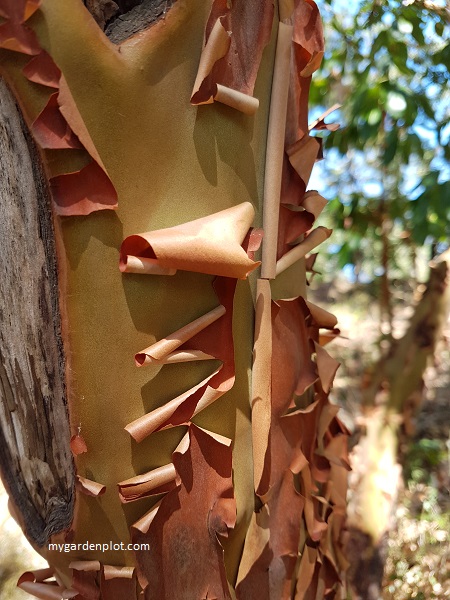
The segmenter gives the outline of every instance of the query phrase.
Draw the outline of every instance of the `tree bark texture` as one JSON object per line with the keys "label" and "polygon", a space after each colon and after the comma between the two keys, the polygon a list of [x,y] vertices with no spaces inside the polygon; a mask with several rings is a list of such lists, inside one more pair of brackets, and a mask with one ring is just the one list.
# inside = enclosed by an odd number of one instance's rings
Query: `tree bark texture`
{"label": "tree bark texture", "polygon": [[68,527],[73,517],[74,485],[74,465],[67,443],[69,436],[65,375],[66,362],[62,339],[59,295],[60,277],[58,271],[53,219],[47,185],[38,154],[11,94],[4,82],[0,80],[0,270],[2,274],[0,301],[0,462],[7,489],[24,520],[25,531],[32,541],[42,547],[50,536]]}
{"label": "tree bark texture", "polygon": [[[92,17],[111,23],[111,2],[48,1],[22,2],[22,11],[1,0],[0,9],[13,38],[0,38],[0,69],[14,91],[42,155],[58,223],[58,273],[65,273],[66,281],[55,282],[64,301],[64,347],[71,363],[66,365],[70,421],[52,434],[75,453],[76,503],[70,526],[38,550],[51,564],[51,572],[25,576],[19,586],[40,598],[79,596],[107,600],[206,600],[274,600],[340,597],[346,563],[342,550],[348,465],[347,432],[328,396],[339,363],[322,347],[338,333],[334,316],[306,300],[306,256],[332,232],[313,225],[327,201],[314,191],[306,192],[310,174],[322,146],[308,125],[308,96],[311,78],[323,55],[323,33],[317,5],[311,1],[233,0],[180,0],[169,2],[114,2],[130,15],[152,7],[154,24],[114,44]],[[23,314],[14,314],[15,325],[33,321],[42,293],[34,288]],[[7,256],[3,270],[12,262],[26,270],[30,254],[39,258],[36,241],[31,252]],[[265,228],[261,258],[269,272],[259,268],[260,225]],[[33,232],[42,218],[36,211],[26,226]],[[52,544],[70,544],[67,553]],[[46,428],[46,415],[35,420]],[[4,303],[15,307],[12,295]]]}

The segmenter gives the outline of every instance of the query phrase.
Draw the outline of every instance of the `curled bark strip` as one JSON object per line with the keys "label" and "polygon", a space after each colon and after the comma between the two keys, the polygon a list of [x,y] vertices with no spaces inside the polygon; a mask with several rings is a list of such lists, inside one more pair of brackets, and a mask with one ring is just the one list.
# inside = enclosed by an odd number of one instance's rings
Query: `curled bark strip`
{"label": "curled bark strip", "polygon": [[331,357],[325,349],[316,342],[314,344],[317,356],[317,364],[319,376],[325,394],[329,392],[336,373],[340,363],[335,359]]}
{"label": "curled bark strip", "polygon": [[103,565],[103,569],[104,575],[105,580],[109,580],[117,578],[122,578],[131,579],[135,574],[135,567],[119,567],[107,565]]}
{"label": "curled bark strip", "polygon": [[[131,526],[132,535],[134,534],[139,535],[139,533],[147,535],[152,522],[157,513],[162,502],[162,499],[154,505],[152,509]],[[142,587],[145,588],[145,582],[142,582],[138,572],[138,577]]]}
{"label": "curled bark strip", "polygon": [[283,157],[289,83],[289,76],[292,31],[292,27],[280,22],[279,26],[272,89],[268,130],[268,137],[266,155],[266,163],[264,183],[263,221],[264,237],[262,251],[262,263],[261,274],[263,278],[273,279],[276,275],[276,259],[280,196],[281,189]]}
{"label": "curled bark strip", "polygon": [[244,249],[246,249],[247,254],[251,260],[254,260],[255,254],[259,249],[261,245],[263,238],[264,233],[262,228],[251,228],[248,233],[242,245]]}
{"label": "curled bark strip", "polygon": [[49,583],[43,583],[27,581],[23,581],[18,587],[25,592],[31,595],[40,600],[61,600],[65,591],[67,591],[63,587]]}
{"label": "curled bark strip", "polygon": [[[141,366],[156,363],[161,363],[171,355],[181,346],[193,337],[224,315],[226,311],[224,306],[220,306],[205,314],[163,339],[135,355],[136,366]],[[184,357],[182,353],[178,353],[179,362],[183,362],[183,358],[191,360],[195,360],[195,355],[191,357],[190,356]],[[212,358],[212,356],[205,354],[205,357]],[[174,360],[169,362],[176,362]]]}
{"label": "curled bark strip", "polygon": [[[323,207],[323,202],[312,192],[305,193],[314,163],[321,157],[321,140],[308,136],[308,98],[312,72],[319,67],[323,54],[324,47],[322,25],[317,7],[313,0],[284,0],[280,5],[280,13],[285,15],[293,25],[293,42],[285,136],[285,145],[286,153],[283,159],[283,169],[281,189],[281,203],[291,210],[296,206],[301,206],[317,218]],[[280,221],[277,260],[290,250],[286,247],[288,230],[285,223],[289,223],[288,213],[281,214]],[[322,120],[331,112],[331,108],[312,124],[311,129],[327,127]]]}
{"label": "curled bark strip", "polygon": [[160,265],[156,259],[128,255],[121,260],[120,269],[122,272],[139,274],[164,275],[173,275],[177,272],[177,268],[167,268]]}
{"label": "curled bark strip", "polygon": [[40,50],[39,44],[35,34],[31,29],[24,24],[38,8],[40,4],[40,0],[3,0],[0,4],[0,16],[7,20],[0,25],[0,47],[10,50],[30,55],[34,55],[39,54]]}
{"label": "curled bark strip", "polygon": [[270,39],[273,17],[273,3],[269,0],[237,0],[230,4],[223,0],[214,0],[206,27],[205,36],[205,45],[200,60],[199,67],[190,102],[195,105],[206,104],[218,101],[249,115],[255,114],[260,102],[252,96],[263,49]]}
{"label": "curled bark strip", "polygon": [[271,368],[272,346],[271,297],[270,284],[268,280],[258,279],[256,293],[255,328],[253,354],[252,385],[252,430],[253,448],[254,482],[255,491],[261,495],[267,492],[267,486],[263,482],[264,463],[269,441],[271,406]]}
{"label": "curled bark strip", "polygon": [[278,260],[276,264],[276,271],[277,275],[281,273],[300,259],[305,257],[307,253],[308,253],[325,240],[331,235],[332,231],[322,226],[315,229],[306,237],[304,241],[300,243]]}
{"label": "curled bark strip", "polygon": [[298,47],[298,55],[301,59],[299,63],[301,68],[300,72],[300,76],[305,77],[309,76],[320,67],[324,52],[324,42],[322,22],[318,8],[316,4],[313,0],[301,0],[296,2],[293,16],[294,28],[294,42]]}
{"label": "curled bark strip", "polygon": [[322,212],[326,205],[328,201],[316,191],[312,190],[305,193],[303,197],[302,203],[302,207],[314,215],[316,220]]}
{"label": "curled bark strip", "polygon": [[280,205],[278,233],[277,252],[276,256],[277,260],[281,259],[290,249],[291,251],[293,245],[296,245],[302,241],[304,234],[311,230],[315,220],[314,214],[302,208],[294,207],[293,208]]}
{"label": "curled bark strip", "polygon": [[22,574],[18,580],[17,585],[20,586],[24,581],[32,582],[36,582],[41,583],[53,577],[54,573],[54,569],[50,567],[46,568],[32,571],[28,571]]}
{"label": "curled bark strip", "polygon": [[319,343],[321,346],[325,346],[334,340],[335,338],[340,336],[340,330],[336,328],[332,330],[324,332],[320,332],[319,335]]}
{"label": "curled bark strip", "polygon": [[3,0],[0,9],[0,16],[6,19],[19,23],[23,23],[33,15],[41,4],[41,0]]}
{"label": "curled bark strip", "polygon": [[328,109],[313,122],[309,126],[309,131],[316,130],[322,130],[335,131],[339,129],[340,125],[337,123],[325,124],[325,118],[335,111],[342,107],[340,104],[335,104]]}
{"label": "curled bark strip", "polygon": [[214,402],[230,389],[234,382],[234,378],[229,378],[220,386],[216,388],[212,387],[213,380],[218,378],[221,373],[222,367],[199,384],[176,398],[168,402],[160,408],[158,408],[128,424],[125,428],[138,443],[155,431],[187,423],[197,414],[202,410]]}
{"label": "curled bark strip", "polygon": [[198,350],[223,362],[222,366],[201,382],[186,392],[162,406],[128,424],[125,428],[135,440],[139,442],[152,433],[166,428],[188,423],[197,414],[230,390],[234,383],[235,378],[234,363],[234,352],[232,330],[232,313],[234,293],[237,280],[229,278],[219,277],[213,281],[213,286],[221,304],[225,309],[225,313],[207,327],[202,329],[181,346],[179,350],[185,350],[184,346],[189,346],[189,350]]}
{"label": "curled bark strip", "polygon": [[337,318],[333,314],[326,310],[318,306],[313,303],[306,300],[306,303],[311,315],[318,327],[333,329],[337,324]]}
{"label": "curled bark strip", "polygon": [[215,598],[219,600],[230,599],[223,558],[223,552],[219,536],[225,536],[234,525],[237,516],[232,483],[231,440],[191,425],[187,434],[172,457],[181,484],[164,497],[157,509],[153,510],[149,519],[138,528],[133,528],[132,537],[134,543],[150,543],[151,551],[136,551],[138,577],[147,597],[162,598]]}
{"label": "curled bark strip", "polygon": [[122,503],[131,502],[138,499],[159,494],[165,493],[172,490],[177,485],[176,480],[177,475],[173,463],[159,467],[148,472],[118,483],[119,491],[119,495]]}
{"label": "curled bark strip", "polygon": [[214,356],[210,355],[199,350],[184,350],[182,351],[177,351],[170,353],[166,355],[162,358],[157,360],[153,360],[152,363],[157,364],[167,364],[189,362],[199,361],[206,360],[213,360]]}
{"label": "curled bark strip", "polygon": [[83,477],[77,474],[77,487],[82,493],[87,495],[96,497],[104,494],[106,490],[106,486]]}
{"label": "curled bark strip", "polygon": [[259,106],[259,100],[236,90],[227,87],[217,83],[214,96],[214,100],[231,107],[247,115],[251,115],[255,114]]}
{"label": "curled bark strip", "polygon": [[[245,279],[245,277],[260,264],[250,259],[242,246],[254,218],[254,208],[248,201],[236,206],[193,221],[169,228],[127,237],[122,244],[120,254],[120,271],[149,274],[155,273],[154,267],[162,268],[166,274],[172,274],[178,269],[209,274]],[[129,260],[137,257],[138,262]]]}
{"label": "curled bark strip", "polygon": [[0,47],[9,50],[33,56],[38,54],[41,50],[34,32],[26,26],[10,21],[8,21],[0,25]]}
{"label": "curled bark strip", "polygon": [[[196,103],[195,101],[203,82],[210,74],[216,62],[221,58],[227,54],[231,42],[230,37],[230,33],[226,31],[221,19],[219,17],[214,25],[203,50],[200,61],[199,67],[194,86],[191,102]],[[205,96],[203,100],[197,103],[202,104],[208,104],[214,102],[214,90],[209,90],[209,98]]]}
{"label": "curled bark strip", "polygon": [[101,597],[107,600],[120,600],[127,599],[134,600],[137,596],[137,582],[135,568],[133,567],[117,567],[108,565],[104,565],[103,567],[100,586],[101,592]]}

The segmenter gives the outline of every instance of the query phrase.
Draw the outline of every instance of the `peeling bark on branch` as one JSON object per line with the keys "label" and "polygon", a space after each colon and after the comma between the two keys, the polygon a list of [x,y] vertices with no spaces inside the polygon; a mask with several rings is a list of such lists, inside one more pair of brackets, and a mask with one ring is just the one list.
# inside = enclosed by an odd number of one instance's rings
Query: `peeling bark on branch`
{"label": "peeling bark on branch", "polygon": [[74,468],[69,446],[70,437],[65,384],[65,359],[62,339],[55,237],[47,186],[40,164],[40,159],[6,85],[0,79],[0,273],[1,283],[0,308],[0,470],[8,491],[24,523],[26,533],[38,546],[43,546],[52,534],[66,529],[72,520],[73,510]]}

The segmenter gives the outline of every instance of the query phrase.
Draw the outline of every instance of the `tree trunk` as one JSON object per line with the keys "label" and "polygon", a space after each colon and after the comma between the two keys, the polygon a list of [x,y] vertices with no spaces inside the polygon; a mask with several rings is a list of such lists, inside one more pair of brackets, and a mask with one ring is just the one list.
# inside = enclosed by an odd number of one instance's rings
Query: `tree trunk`
{"label": "tree trunk", "polygon": [[57,269],[55,237],[48,190],[37,151],[20,116],[16,105],[4,82],[0,81],[0,154],[2,177],[0,181],[0,259],[1,285],[0,308],[0,420],[3,425],[0,431],[0,462],[5,484],[24,521],[23,526],[28,536],[35,544],[42,546],[52,534],[68,527],[73,519],[74,486],[75,478],[73,460],[66,441],[70,436],[65,373],[66,361],[61,332],[62,317],[58,289],[63,283]]}
{"label": "tree trunk", "polygon": [[381,597],[383,573],[387,550],[388,535],[392,525],[402,468],[397,462],[398,444],[401,424],[406,431],[411,431],[410,421],[421,400],[423,384],[423,375],[428,361],[433,355],[449,313],[450,305],[450,290],[449,281],[450,253],[447,252],[431,265],[429,280],[425,291],[416,308],[407,331],[401,339],[395,340],[386,356],[372,368],[372,375],[364,391],[364,404],[365,416],[362,434],[353,452],[351,489],[352,495],[348,510],[349,539],[347,545],[350,564],[349,577],[357,599],[364,600],[373,600]]}
{"label": "tree trunk", "polygon": [[[306,301],[305,255],[329,235],[329,229],[311,227],[326,202],[314,191],[305,192],[313,163],[320,157],[320,143],[308,131],[307,102],[311,76],[323,56],[323,37],[317,8],[313,2],[283,0],[274,9],[271,0],[132,2],[19,1],[15,7],[0,0],[0,11],[6,22],[0,37],[0,70],[16,97],[42,157],[52,203],[38,190],[36,197],[11,186],[9,203],[2,206],[8,241],[1,270],[27,268],[23,282],[13,276],[1,303],[13,325],[2,338],[2,434],[23,475],[13,484],[9,459],[1,464],[19,520],[41,554],[48,559],[51,570],[22,576],[18,586],[39,598],[69,597],[131,600],[141,597],[160,600],[338,598],[344,588],[341,534],[345,518],[347,433],[327,397],[338,365],[321,345],[337,334],[335,317]],[[11,377],[18,343],[24,350],[21,359],[31,375],[20,385]],[[23,449],[15,446],[9,423],[14,412],[28,418],[15,424],[16,439],[41,440]],[[66,507],[57,521],[52,508],[62,498]],[[29,462],[40,465],[37,476],[24,469]],[[30,300],[13,312],[18,294]],[[27,407],[33,400],[37,404],[31,424]],[[22,487],[28,487],[30,501],[22,502]]]}

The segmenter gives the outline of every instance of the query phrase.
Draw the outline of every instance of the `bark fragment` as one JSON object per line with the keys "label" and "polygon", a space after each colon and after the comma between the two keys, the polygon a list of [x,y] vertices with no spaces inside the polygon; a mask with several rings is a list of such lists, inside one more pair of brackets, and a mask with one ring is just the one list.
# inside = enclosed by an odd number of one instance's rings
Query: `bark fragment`
{"label": "bark fragment", "polygon": [[230,598],[223,559],[223,552],[219,536],[225,536],[234,525],[236,516],[236,505],[233,496],[231,461],[231,440],[211,433],[192,425],[173,455],[173,461],[180,480],[180,485],[166,495],[157,509],[152,511],[150,518],[145,525],[134,529],[133,541],[150,543],[150,552],[136,551],[139,579],[144,591],[144,599],[149,600],[154,599],[201,600],[208,598],[223,600]]}

